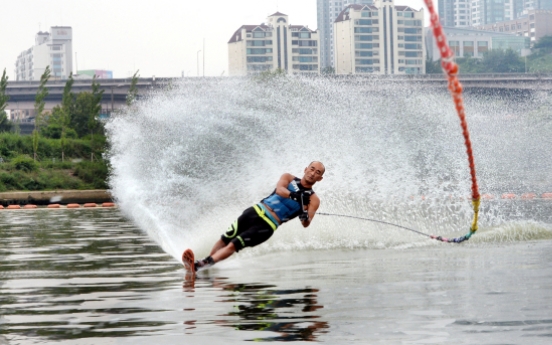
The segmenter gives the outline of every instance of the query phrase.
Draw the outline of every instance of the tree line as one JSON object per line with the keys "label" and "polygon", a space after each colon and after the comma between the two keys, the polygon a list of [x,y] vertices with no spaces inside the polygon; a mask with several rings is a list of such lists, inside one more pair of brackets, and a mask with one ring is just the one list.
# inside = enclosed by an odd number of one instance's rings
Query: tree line
{"label": "tree line", "polygon": [[[100,87],[95,75],[92,80],[92,91],[75,94],[71,91],[74,81],[72,71],[66,82],[63,93],[61,104],[57,105],[49,112],[45,111],[45,100],[49,93],[47,84],[51,76],[51,71],[48,65],[41,77],[34,104],[35,116],[34,129],[32,133],[33,155],[34,160],[38,159],[37,154],[40,137],[59,139],[61,146],[61,160],[65,161],[65,155],[67,139],[89,139],[92,147],[91,160],[94,161],[94,146],[105,142],[103,124],[100,119],[101,103],[104,91]],[[6,91],[8,79],[5,68],[0,83],[0,132],[12,131],[14,125],[7,118],[5,109],[9,100]],[[130,87],[127,97],[127,106],[136,100],[138,91],[137,86],[139,75],[137,70],[132,78]]]}

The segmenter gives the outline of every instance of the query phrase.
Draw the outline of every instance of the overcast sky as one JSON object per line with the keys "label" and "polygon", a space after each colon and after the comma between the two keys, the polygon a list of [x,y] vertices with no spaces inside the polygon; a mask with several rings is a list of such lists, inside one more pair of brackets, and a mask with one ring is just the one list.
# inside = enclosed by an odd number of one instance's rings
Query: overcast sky
{"label": "overcast sky", "polygon": [[[262,24],[267,16],[277,11],[288,14],[291,24],[307,25],[313,29],[317,29],[316,0],[214,0],[208,1],[188,0],[2,0],[0,24],[0,73],[5,68],[11,80],[15,80],[15,61],[20,53],[34,45],[34,37],[39,30],[50,31],[50,26],[71,26],[73,30],[73,53],[77,52],[78,69],[103,69],[112,70],[115,78],[126,78],[139,68],[141,77],[175,77],[183,74],[193,76],[197,75],[197,57],[202,60],[203,43],[205,37],[205,75],[216,76],[228,73],[227,43],[232,34],[243,24]],[[423,0],[396,0],[396,5],[408,5],[416,9],[423,8]]]}

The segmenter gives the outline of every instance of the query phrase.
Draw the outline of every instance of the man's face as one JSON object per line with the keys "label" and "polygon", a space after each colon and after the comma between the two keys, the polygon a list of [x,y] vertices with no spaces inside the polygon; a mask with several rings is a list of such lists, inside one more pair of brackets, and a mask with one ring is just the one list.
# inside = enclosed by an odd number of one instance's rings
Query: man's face
{"label": "man's face", "polygon": [[325,170],[324,166],[319,162],[313,162],[305,169],[304,174],[305,172],[304,178],[308,183],[313,184],[323,179],[323,174]]}

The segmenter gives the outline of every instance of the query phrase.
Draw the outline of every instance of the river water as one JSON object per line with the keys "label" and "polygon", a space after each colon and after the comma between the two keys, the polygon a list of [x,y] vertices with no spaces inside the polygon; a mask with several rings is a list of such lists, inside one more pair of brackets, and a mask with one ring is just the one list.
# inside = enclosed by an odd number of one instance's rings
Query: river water
{"label": "river water", "polygon": [[[462,245],[451,245],[419,238],[413,245],[382,249],[366,249],[296,250],[249,255],[245,251],[234,258],[199,274],[194,285],[184,279],[184,270],[178,261],[166,253],[143,232],[123,217],[118,209],[96,210],[45,210],[0,212],[0,344],[31,344],[46,343],[69,344],[227,344],[256,341],[322,342],[340,344],[550,344],[552,337],[552,234],[550,224],[538,223],[484,230]],[[552,202],[540,202],[540,206],[552,213]],[[320,218],[319,222],[326,223],[330,218]],[[270,240],[278,242],[280,233]],[[533,235],[521,236],[523,231]],[[359,222],[356,227],[366,229]]]}

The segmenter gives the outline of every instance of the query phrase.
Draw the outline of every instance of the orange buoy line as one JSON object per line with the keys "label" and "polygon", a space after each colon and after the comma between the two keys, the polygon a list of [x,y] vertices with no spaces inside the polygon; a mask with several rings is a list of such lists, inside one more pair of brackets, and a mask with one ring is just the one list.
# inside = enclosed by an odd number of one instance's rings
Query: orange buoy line
{"label": "orange buoy line", "polygon": [[454,55],[447,43],[446,38],[437,13],[432,0],[424,0],[430,15],[430,20],[437,46],[438,46],[441,58],[441,65],[448,79],[448,88],[452,96],[460,120],[467,153],[472,183],[471,187],[472,191],[472,201],[474,212],[474,217],[469,233],[461,237],[452,239],[445,239],[439,236],[431,236],[436,239],[447,242],[453,242],[457,243],[462,242],[470,238],[472,234],[476,232],[478,228],[477,223],[480,201],[480,197],[477,183],[473,153],[466,120],[462,96],[462,87],[457,76],[459,67],[454,60]]}
{"label": "orange buoy line", "polygon": [[105,202],[100,205],[95,203],[87,203],[81,206],[80,204],[72,203],[63,206],[59,204],[50,204],[45,207],[39,207],[33,204],[27,204],[23,206],[16,204],[5,207],[2,205],[0,205],[0,209],[14,210],[27,209],[61,209],[59,208],[68,209],[75,209],[83,207],[84,208],[97,208],[95,207],[109,208],[116,207],[116,204],[112,202]]}

